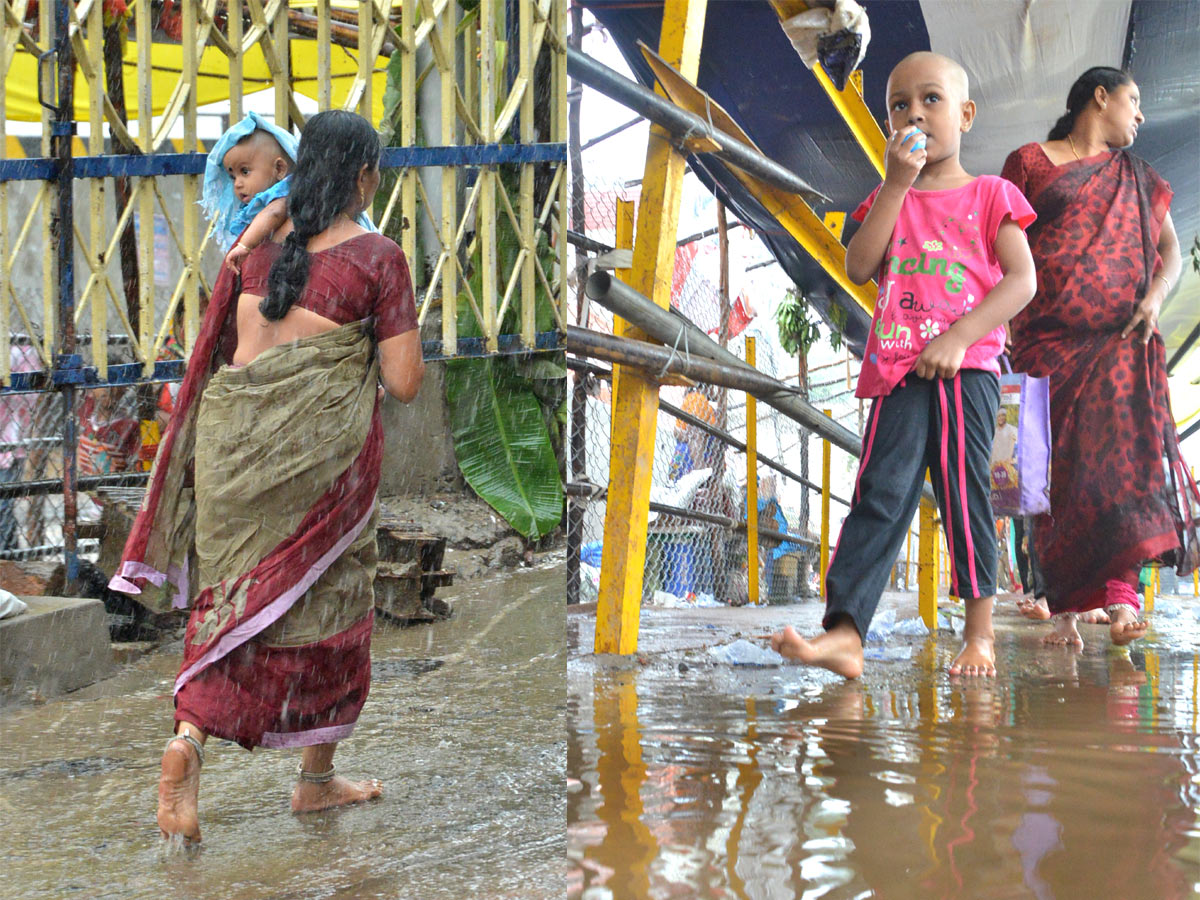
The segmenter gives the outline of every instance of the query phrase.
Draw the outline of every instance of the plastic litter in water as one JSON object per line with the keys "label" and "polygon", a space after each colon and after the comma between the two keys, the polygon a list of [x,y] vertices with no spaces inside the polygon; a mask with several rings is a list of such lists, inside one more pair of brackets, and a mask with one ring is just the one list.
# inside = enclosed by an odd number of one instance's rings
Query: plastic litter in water
{"label": "plastic litter in water", "polygon": [[757,666],[778,666],[784,663],[783,657],[774,651],[760,646],[744,639],[739,639],[729,644],[708,648],[708,652],[719,662],[734,665]]}
{"label": "plastic litter in water", "polygon": [[895,626],[896,613],[894,609],[888,609],[875,616],[869,626],[866,641],[883,641],[890,635]]}
{"label": "plastic litter in water", "polygon": [[923,637],[929,635],[929,629],[919,617],[915,617],[902,620],[896,624],[893,633],[899,635],[910,637]]}
{"label": "plastic litter in water", "polygon": [[900,661],[911,660],[913,648],[907,645],[879,647],[864,647],[864,659],[879,661]]}
{"label": "plastic litter in water", "polygon": [[1179,603],[1160,597],[1156,598],[1152,615],[1160,617],[1173,619],[1181,616],[1183,611]]}

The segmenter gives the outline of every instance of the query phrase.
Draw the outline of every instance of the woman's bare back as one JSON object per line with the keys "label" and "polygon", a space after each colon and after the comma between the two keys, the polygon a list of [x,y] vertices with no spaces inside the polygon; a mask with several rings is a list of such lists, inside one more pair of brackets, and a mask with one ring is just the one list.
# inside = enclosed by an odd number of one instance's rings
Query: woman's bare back
{"label": "woman's bare back", "polygon": [[262,316],[259,307],[262,297],[243,292],[238,298],[237,319],[237,348],[234,354],[233,364],[240,366],[250,363],[263,352],[273,347],[317,335],[338,328],[338,323],[301,307],[293,306],[281,320],[271,321]]}
{"label": "woman's bare back", "polygon": [[[314,336],[339,327],[339,323],[306,309],[293,305],[281,320],[269,321],[258,311],[262,296],[242,292],[238,299],[237,318],[238,345],[234,355],[234,365],[246,365],[268,349],[283,344]],[[365,229],[347,219],[337,221],[308,242],[309,253],[317,253],[364,233]],[[293,229],[290,219],[274,233],[272,240],[280,243]]]}

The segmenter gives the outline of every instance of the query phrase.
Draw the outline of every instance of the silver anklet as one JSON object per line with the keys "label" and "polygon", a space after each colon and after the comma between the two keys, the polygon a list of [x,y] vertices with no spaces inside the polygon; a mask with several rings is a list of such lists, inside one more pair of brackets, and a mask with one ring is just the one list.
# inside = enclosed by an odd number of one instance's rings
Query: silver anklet
{"label": "silver anklet", "polygon": [[1112,619],[1117,610],[1125,609],[1131,611],[1135,622],[1139,621],[1137,609],[1131,605],[1122,603],[1108,605],[1104,607],[1104,612]]}
{"label": "silver anklet", "polygon": [[304,782],[316,784],[324,784],[329,782],[335,777],[336,769],[332,764],[328,772],[318,773],[309,772],[303,769],[302,763],[298,763],[296,771],[300,780]]}
{"label": "silver anklet", "polygon": [[202,766],[205,760],[205,753],[203,744],[189,732],[185,731],[174,735],[168,740],[165,750],[168,749],[173,742],[177,740],[183,740],[193,748],[198,756],[199,764]]}

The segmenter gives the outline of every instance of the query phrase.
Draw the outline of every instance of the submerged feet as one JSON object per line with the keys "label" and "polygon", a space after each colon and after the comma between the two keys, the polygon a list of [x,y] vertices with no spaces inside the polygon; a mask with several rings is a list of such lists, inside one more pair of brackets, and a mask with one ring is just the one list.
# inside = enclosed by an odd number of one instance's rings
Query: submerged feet
{"label": "submerged feet", "polygon": [[810,639],[802,638],[790,625],[772,635],[770,640],[772,649],[788,659],[798,663],[825,668],[849,679],[858,678],[863,672],[863,652],[861,640],[856,629],[852,624],[840,623],[822,634]]}
{"label": "submerged feet", "polygon": [[183,737],[176,737],[169,742],[162,758],[157,819],[163,837],[169,839],[177,835],[187,844],[198,843],[201,837],[198,821],[198,792],[201,761],[196,750]]}
{"label": "submerged feet", "polygon": [[380,797],[383,787],[381,782],[375,779],[358,782],[349,780],[340,776],[334,776],[330,781],[322,783],[314,783],[302,780],[298,782],[293,793],[291,804],[293,812],[298,813],[317,811],[360,803]]}
{"label": "submerged feet", "polygon": [[1058,613],[1053,618],[1054,630],[1042,638],[1042,644],[1057,646],[1073,646],[1081,650],[1084,643],[1077,626],[1078,615],[1074,613]]}
{"label": "submerged feet", "polygon": [[1051,614],[1048,608],[1047,602],[1044,597],[1036,598],[1023,598],[1017,600],[1018,610],[1023,617],[1033,620],[1042,621],[1050,618]]}
{"label": "submerged feet", "polygon": [[1110,638],[1113,645],[1124,646],[1144,636],[1148,629],[1148,623],[1137,619],[1136,611],[1131,607],[1126,605],[1120,605],[1109,608],[1110,628]]}

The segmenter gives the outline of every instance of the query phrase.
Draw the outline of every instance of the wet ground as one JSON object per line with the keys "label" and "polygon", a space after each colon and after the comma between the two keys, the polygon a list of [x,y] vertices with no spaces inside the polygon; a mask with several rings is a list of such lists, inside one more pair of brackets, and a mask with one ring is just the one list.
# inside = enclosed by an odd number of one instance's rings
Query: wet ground
{"label": "wet ground", "polygon": [[438,591],[456,607],[452,620],[408,629],[377,625],[373,642],[373,687],[355,734],[338,750],[337,767],[350,777],[380,777],[386,785],[383,799],[363,806],[297,817],[288,810],[297,752],[268,750],[249,753],[227,742],[210,741],[199,794],[203,847],[198,853],[164,853],[155,822],[155,795],[160,754],[171,727],[170,689],[179,661],[179,646],[163,648],[129,665],[116,678],[42,705],[0,710],[0,895],[7,900],[61,900],[72,897],[130,900],[314,900],[513,898],[561,898],[564,884],[564,682],[566,665],[561,564],[551,564]]}
{"label": "wet ground", "polygon": [[[894,661],[868,660],[863,679],[848,683],[827,672],[777,666],[753,667],[718,661],[710,650],[760,636],[790,622],[806,635],[818,631],[820,605],[744,609],[642,610],[638,660],[591,656],[595,612],[575,609],[568,616],[568,896],[586,900],[660,898],[1092,898],[1172,900],[1200,895],[1200,739],[1197,734],[1198,600],[1162,597],[1150,633],[1129,652],[1107,649],[1107,627],[1081,626],[1087,645],[1081,653],[1038,643],[1047,626],[1019,619],[1011,602],[1000,604],[997,620],[998,677],[993,683],[948,677],[943,670],[959,646],[953,635],[893,638]],[[898,607],[900,620],[916,613],[912,596],[889,596],[881,608]]]}

